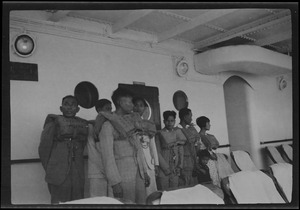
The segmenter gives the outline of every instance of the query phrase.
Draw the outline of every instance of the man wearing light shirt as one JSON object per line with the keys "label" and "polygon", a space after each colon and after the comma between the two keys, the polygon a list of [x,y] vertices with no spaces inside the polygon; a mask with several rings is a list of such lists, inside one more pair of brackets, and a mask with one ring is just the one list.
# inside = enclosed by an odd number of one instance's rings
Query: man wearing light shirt
{"label": "man wearing light shirt", "polygon": [[[89,191],[89,196],[92,197],[103,196],[112,197],[112,191],[111,187],[107,183],[107,181],[102,161],[100,145],[98,136],[99,132],[94,136],[95,130],[99,127],[100,131],[104,121],[100,119],[104,117],[99,114],[98,115],[95,122],[96,126],[89,124],[89,132],[87,145],[88,161],[88,169]],[[112,109],[111,102],[106,99],[101,99],[96,102],[95,108],[97,112],[104,111],[111,113]]]}

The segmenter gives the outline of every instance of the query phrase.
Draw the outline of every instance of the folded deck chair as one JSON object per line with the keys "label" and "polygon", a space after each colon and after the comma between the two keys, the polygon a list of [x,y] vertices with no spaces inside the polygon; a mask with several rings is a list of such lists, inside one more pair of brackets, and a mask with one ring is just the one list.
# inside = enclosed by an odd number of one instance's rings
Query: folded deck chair
{"label": "folded deck chair", "polygon": [[293,150],[292,146],[291,146],[288,144],[282,144],[281,146],[280,144],[279,151],[281,151],[281,153],[284,159],[287,160],[288,163],[292,163],[293,161]]}
{"label": "folded deck chair", "polygon": [[267,146],[266,148],[265,146],[266,153],[274,163],[286,163],[282,157],[280,153],[275,146]]}
{"label": "folded deck chair", "polygon": [[235,198],[230,189],[229,180],[229,175],[228,177],[222,178],[221,181],[221,187],[224,193],[224,200],[225,204],[238,204],[237,200]]}
{"label": "folded deck chair", "polygon": [[183,188],[167,191],[157,191],[151,194],[147,197],[147,199],[146,203],[150,205],[158,205],[179,204],[224,204],[224,201],[217,195],[209,189],[203,185],[199,184],[192,187]]}
{"label": "folded deck chair", "polygon": [[255,165],[252,160],[248,152],[241,150],[235,150],[237,151],[232,151],[230,154],[237,167],[240,171],[248,170],[253,171],[259,170]]}
{"label": "folded deck chair", "polygon": [[[241,171],[233,174],[223,179],[222,180],[222,187],[226,195],[225,203],[240,204],[246,204],[279,203],[286,203],[287,201],[279,192],[275,185],[274,180],[269,176],[263,172],[259,170],[255,171],[251,171]],[[229,201],[231,202],[226,202],[226,200]]]}
{"label": "folded deck chair", "polygon": [[289,203],[290,201],[291,203],[292,195],[292,190],[293,186],[292,173],[293,168],[291,164],[287,163],[277,163],[270,166],[270,167],[272,175],[275,177],[278,183],[285,195]]}
{"label": "folded deck chair", "polygon": [[228,156],[226,154],[220,153],[216,153],[217,157],[217,167],[219,175],[219,176],[221,179],[226,177],[230,175],[234,172],[229,162],[228,161]]}

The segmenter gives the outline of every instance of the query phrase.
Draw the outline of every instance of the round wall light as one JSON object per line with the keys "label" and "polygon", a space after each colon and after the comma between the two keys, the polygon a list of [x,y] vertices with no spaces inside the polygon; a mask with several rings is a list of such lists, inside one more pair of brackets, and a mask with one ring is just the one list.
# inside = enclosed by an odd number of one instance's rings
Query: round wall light
{"label": "round wall light", "polygon": [[16,53],[18,55],[22,57],[27,57],[32,55],[36,47],[35,42],[35,41],[30,35],[26,34],[19,34],[15,39],[13,45],[14,50]]}
{"label": "round wall light", "polygon": [[186,61],[182,60],[176,65],[176,71],[179,76],[182,77],[186,75],[189,69],[188,63]]}
{"label": "round wall light", "polygon": [[279,82],[279,90],[282,90],[287,87],[287,82],[283,77]]}

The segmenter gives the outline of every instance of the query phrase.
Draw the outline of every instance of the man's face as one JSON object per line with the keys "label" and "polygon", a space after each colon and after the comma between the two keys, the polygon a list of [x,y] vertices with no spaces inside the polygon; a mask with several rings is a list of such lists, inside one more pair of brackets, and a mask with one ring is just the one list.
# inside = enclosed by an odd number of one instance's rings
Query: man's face
{"label": "man's face", "polygon": [[74,117],[79,110],[79,109],[76,99],[72,98],[67,98],[63,100],[62,105],[61,107],[60,105],[60,109],[64,116],[67,117]]}
{"label": "man's face", "polygon": [[189,114],[184,117],[184,120],[186,124],[190,125],[192,121],[192,114],[190,111]]}
{"label": "man's face", "polygon": [[206,130],[210,130],[211,125],[210,122],[207,122],[206,125],[205,129],[206,127]]}
{"label": "man's face", "polygon": [[167,120],[164,120],[164,122],[166,129],[171,130],[174,128],[175,122],[175,118],[173,116],[169,116]]}
{"label": "man's face", "polygon": [[111,113],[112,109],[112,105],[108,103],[109,104],[105,104],[101,109],[98,109],[98,113],[100,111]]}
{"label": "man's face", "polygon": [[134,111],[139,113],[141,116],[145,110],[145,106],[143,102],[141,101],[137,101],[134,106]]}
{"label": "man's face", "polygon": [[132,101],[132,97],[121,97],[119,101],[120,108],[124,111],[122,112],[128,113],[128,114],[132,112],[133,110],[134,105],[133,105]]}
{"label": "man's face", "polygon": [[202,165],[207,165],[208,161],[209,161],[209,157],[202,157],[201,162]]}

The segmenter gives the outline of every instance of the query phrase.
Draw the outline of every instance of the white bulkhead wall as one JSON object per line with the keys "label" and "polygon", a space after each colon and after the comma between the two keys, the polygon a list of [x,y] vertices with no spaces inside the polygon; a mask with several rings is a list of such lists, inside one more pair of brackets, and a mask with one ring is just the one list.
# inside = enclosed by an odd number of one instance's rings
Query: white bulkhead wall
{"label": "white bulkhead wall", "polygon": [[[159,96],[161,119],[164,110],[175,110],[172,100],[173,95],[178,89],[185,92],[189,101],[189,107],[193,112],[193,122],[200,116],[204,115],[210,118],[212,126],[210,132],[216,136],[221,145],[229,144],[223,88],[223,75],[203,75],[194,70],[193,54],[187,50],[176,52],[176,44],[174,49],[167,50],[155,47],[143,46],[129,42],[122,42],[104,37],[96,37],[85,33],[81,34],[60,28],[55,25],[39,25],[32,22],[19,21],[15,18],[10,29],[10,37],[11,41],[19,33],[21,28],[26,26],[29,33],[35,37],[37,47],[33,55],[27,58],[18,57],[11,49],[10,54],[10,61],[38,64],[38,82],[10,80],[11,128],[11,160],[38,158],[38,151],[39,139],[45,119],[48,113],[60,114],[59,108],[62,98],[66,95],[74,93],[75,86],[82,81],[88,81],[94,84],[99,92],[99,97],[111,99],[112,91],[117,88],[118,83],[131,84],[135,81],[143,82],[148,86],[154,86],[159,88]],[[37,162],[24,166],[14,164],[12,172],[12,202],[16,204],[29,203],[45,203],[50,202],[49,192],[47,191],[46,182],[42,182],[44,175]],[[173,64],[173,56],[184,56],[189,64],[190,69],[186,77],[179,77],[175,71]],[[276,93],[270,95],[273,102],[277,101],[277,107],[271,111],[277,112],[285,105],[291,103],[291,84],[280,97],[285,98],[285,102],[280,101]],[[95,118],[95,108],[87,109],[81,108],[77,116],[90,120]],[[273,118],[271,113],[259,122],[269,129],[275,128],[277,125],[266,123]],[[282,119],[287,128],[292,127],[289,116],[292,107],[288,107],[286,114]],[[278,138],[272,134],[261,132],[260,138],[273,140]],[[39,197],[29,194],[25,183],[30,183],[33,192],[39,193]],[[287,129],[282,133],[282,138],[292,138],[291,130]],[[38,182],[34,183],[30,177],[32,173],[36,174]],[[219,149],[223,152],[228,153],[228,149]],[[176,122],[180,122],[178,116]],[[16,175],[22,173],[22,177]],[[28,170],[27,174],[24,170]]]}

